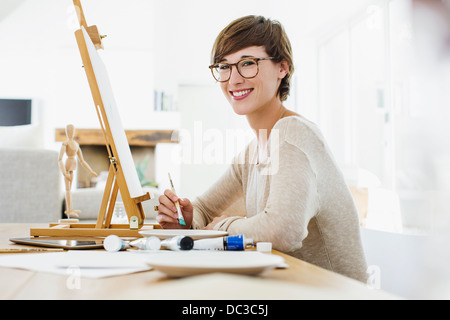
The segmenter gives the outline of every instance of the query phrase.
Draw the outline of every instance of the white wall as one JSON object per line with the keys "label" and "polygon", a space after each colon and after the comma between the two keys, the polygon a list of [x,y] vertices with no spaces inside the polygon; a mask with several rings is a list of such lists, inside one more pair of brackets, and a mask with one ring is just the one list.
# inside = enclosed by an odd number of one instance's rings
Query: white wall
{"label": "white wall", "polygon": [[[0,78],[0,97],[29,97],[38,101],[45,131],[46,148],[54,148],[54,129],[63,127],[70,122],[80,128],[97,128],[99,125],[85,73],[83,69],[74,34],[77,22],[72,0],[28,0],[19,7],[0,23],[0,67],[2,71]],[[88,23],[98,25],[101,33],[109,35],[105,40],[105,51],[101,53],[108,70],[124,125],[127,129],[156,127],[158,122],[152,123],[153,97],[153,80],[152,27],[152,3],[147,1],[128,1],[124,11],[123,1],[109,0],[83,3]]]}
{"label": "white wall", "polygon": [[245,117],[236,115],[216,84],[211,85],[186,85],[180,86],[179,90],[181,121],[181,140],[179,156],[175,161],[180,163],[181,173],[181,185],[180,190],[184,197],[194,198],[202,193],[220,177],[229,166],[234,155],[241,151],[250,140],[254,138],[253,132],[248,126]]}

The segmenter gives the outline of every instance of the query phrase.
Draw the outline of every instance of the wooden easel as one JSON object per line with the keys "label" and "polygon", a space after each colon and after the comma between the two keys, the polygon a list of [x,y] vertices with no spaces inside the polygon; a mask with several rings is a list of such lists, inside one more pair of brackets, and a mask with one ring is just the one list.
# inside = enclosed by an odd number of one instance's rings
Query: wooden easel
{"label": "wooden easel", "polygon": [[[56,223],[50,224],[49,228],[30,228],[30,236],[76,236],[105,237],[112,234],[123,237],[141,237],[139,231],[144,229],[161,228],[158,224],[151,224],[144,225],[145,214],[143,209],[142,202],[151,199],[150,195],[148,192],[140,196],[132,198],[127,183],[118,153],[99,88],[82,29],[84,28],[92,41],[96,49],[103,49],[102,39],[96,26],[87,26],[86,20],[81,5],[80,0],[73,0],[80,24],[80,29],[75,32],[76,38],[85,70],[87,76],[100,124],[103,132],[110,161],[110,167],[100,209],[96,224],[82,223],[64,223],[60,224]],[[121,195],[130,224],[111,224],[111,221],[117,197],[119,190]]]}

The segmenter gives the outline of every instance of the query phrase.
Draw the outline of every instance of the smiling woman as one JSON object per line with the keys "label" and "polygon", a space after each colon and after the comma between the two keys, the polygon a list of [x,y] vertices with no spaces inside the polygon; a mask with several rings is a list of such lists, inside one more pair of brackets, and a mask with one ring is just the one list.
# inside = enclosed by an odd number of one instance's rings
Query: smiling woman
{"label": "smiling woman", "polygon": [[[289,93],[289,81],[293,72],[292,50],[287,35],[279,22],[257,16],[247,16],[234,21],[219,34],[213,48],[211,71],[236,114],[245,116],[256,137],[233,161],[230,167],[219,180],[193,202],[188,199],[180,199],[172,190],[166,190],[159,200],[160,204],[157,219],[163,228],[189,228],[222,230],[232,234],[242,234],[259,242],[272,242],[273,248],[322,267],[362,281],[366,279],[366,265],[360,239],[358,214],[349,189],[318,127],[298,114],[286,108],[283,104]],[[177,221],[176,200],[180,203],[186,226],[180,226]]]}
{"label": "smiling woman", "polygon": [[[279,112],[277,120],[284,110],[280,90],[281,84],[289,72],[289,63],[285,60],[277,62],[277,58],[271,57],[267,57],[267,53],[264,46],[250,46],[228,55],[223,58],[221,62],[210,67],[213,69],[219,69],[220,81],[221,89],[237,114],[242,115],[246,115],[249,122],[262,116],[266,117],[267,112]],[[237,72],[233,72],[232,66],[236,66]],[[225,63],[229,61],[238,61],[235,63]]]}
{"label": "smiling woman", "polygon": [[292,48],[289,40],[282,26],[279,22],[270,20],[257,16],[248,16],[236,20],[223,30],[218,36],[212,50],[211,59],[213,64],[224,61],[225,56],[250,46],[263,47],[271,59],[279,62],[285,60],[289,69],[287,75],[282,80],[278,91],[281,101],[285,101],[289,95],[290,87],[290,80],[294,71]]}

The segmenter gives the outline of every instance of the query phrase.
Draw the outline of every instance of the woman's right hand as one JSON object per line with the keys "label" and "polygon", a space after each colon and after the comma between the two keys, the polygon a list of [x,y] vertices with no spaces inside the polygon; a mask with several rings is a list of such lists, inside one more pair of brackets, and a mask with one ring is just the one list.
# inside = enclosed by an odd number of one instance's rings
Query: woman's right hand
{"label": "woman's right hand", "polygon": [[[159,197],[158,213],[157,214],[156,219],[163,229],[190,229],[192,224],[193,216],[193,206],[191,202],[187,198],[183,199],[179,197],[169,189],[165,189],[164,194]],[[181,211],[183,215],[186,225],[182,227],[179,223],[177,210],[175,204],[176,200],[179,202]]]}

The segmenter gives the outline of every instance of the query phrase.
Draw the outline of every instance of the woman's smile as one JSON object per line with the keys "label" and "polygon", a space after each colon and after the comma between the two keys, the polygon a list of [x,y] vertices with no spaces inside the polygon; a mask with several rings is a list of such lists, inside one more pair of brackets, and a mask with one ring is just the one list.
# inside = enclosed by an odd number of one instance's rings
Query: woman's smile
{"label": "woman's smile", "polygon": [[231,90],[229,91],[231,95],[233,100],[242,100],[249,96],[254,89],[251,88],[247,89]]}

